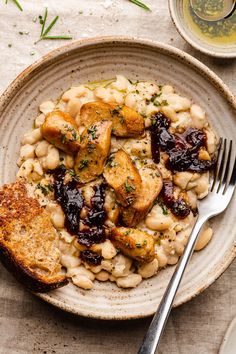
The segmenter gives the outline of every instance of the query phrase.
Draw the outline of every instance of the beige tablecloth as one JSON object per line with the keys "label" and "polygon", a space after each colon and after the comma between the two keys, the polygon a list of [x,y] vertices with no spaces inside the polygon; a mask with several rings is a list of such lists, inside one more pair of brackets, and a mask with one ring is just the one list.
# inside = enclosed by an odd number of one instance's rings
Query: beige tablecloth
{"label": "beige tablecloth", "polygon": [[[2,92],[14,77],[28,65],[50,50],[65,43],[58,41],[43,41],[34,46],[34,42],[38,39],[40,29],[38,24],[34,22],[36,17],[43,13],[44,5],[49,7],[49,18],[59,14],[59,20],[53,31],[54,34],[71,34],[76,39],[101,35],[130,35],[158,40],[170,44],[184,50],[204,62],[219,75],[234,92],[236,91],[236,60],[219,60],[210,58],[194,50],[181,38],[172,23],[169,15],[167,0],[145,0],[152,9],[152,13],[148,13],[125,0],[20,0],[24,8],[22,13],[14,6],[13,1],[9,0],[6,6],[2,0],[0,6],[0,91]],[[57,310],[38,299],[24,290],[1,266],[0,304],[0,354],[64,353],[111,354],[116,353],[132,354],[136,352],[151,319],[126,322],[99,322],[75,317]],[[217,354],[224,333],[230,321],[236,314],[236,262],[231,266],[217,282],[194,300],[172,311],[159,352],[165,354]]]}

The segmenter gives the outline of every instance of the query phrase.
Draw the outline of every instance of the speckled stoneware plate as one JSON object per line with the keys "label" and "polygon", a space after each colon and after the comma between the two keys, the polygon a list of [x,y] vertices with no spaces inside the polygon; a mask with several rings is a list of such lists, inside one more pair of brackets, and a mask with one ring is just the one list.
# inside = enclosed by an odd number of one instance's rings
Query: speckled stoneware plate
{"label": "speckled stoneware plate", "polygon": [[[220,135],[231,139],[236,137],[236,128],[235,119],[236,103],[233,96],[227,87],[217,76],[201,63],[187,54],[177,49],[167,45],[146,40],[118,37],[106,37],[78,41],[53,51],[25,70],[8,88],[0,98],[0,169],[1,183],[14,182],[17,169],[16,163],[20,145],[20,137],[31,128],[34,119],[38,112],[38,104],[50,98],[54,99],[73,84],[105,79],[114,77],[117,73],[123,74],[132,79],[154,80],[160,83],[169,83],[175,86],[178,91],[203,107],[207,112],[211,122]],[[46,301],[64,310],[83,316],[104,319],[128,319],[144,317],[154,313],[173,271],[174,267],[169,267],[152,278],[144,281],[137,288],[130,290],[119,289],[112,283],[103,283],[95,282],[94,290],[86,291],[71,285],[39,296]],[[234,220],[236,205],[236,197],[225,213],[213,220],[214,236],[212,241],[203,251],[194,254],[175,301],[175,307],[189,300],[204,290],[218,278],[234,259],[236,253],[235,244],[236,225]]]}

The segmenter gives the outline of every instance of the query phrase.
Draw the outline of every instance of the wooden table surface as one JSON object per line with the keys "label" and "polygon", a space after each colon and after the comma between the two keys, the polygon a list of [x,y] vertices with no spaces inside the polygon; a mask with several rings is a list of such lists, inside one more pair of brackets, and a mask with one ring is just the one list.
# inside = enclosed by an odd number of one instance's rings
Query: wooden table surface
{"label": "wooden table surface", "polygon": [[[167,0],[145,0],[152,9],[151,14],[131,4],[126,0],[49,0],[45,3],[41,0],[20,0],[25,11],[21,12],[14,5],[12,0],[9,0],[6,6],[2,0],[0,6],[0,47],[1,51],[0,60],[0,91],[2,92],[15,76],[31,63],[50,50],[65,43],[61,41],[43,41],[35,45],[40,29],[39,24],[34,21],[44,11],[44,7],[48,5],[49,13],[49,18],[59,14],[59,20],[54,29],[54,34],[66,34],[71,33],[74,39],[99,35],[130,35],[144,38],[148,38],[170,44],[191,54],[207,65],[221,77],[234,93],[236,92],[236,60],[221,60],[208,57],[194,50],[179,35],[170,19]],[[113,354],[134,354],[139,346],[151,319],[123,322],[102,322],[75,317],[54,308],[24,290],[4,268],[0,267],[1,271],[0,276],[0,354],[62,353]],[[236,262],[234,262],[222,276],[206,291],[190,302],[172,311],[159,352],[165,354],[217,354],[225,331],[230,322],[236,314]]]}

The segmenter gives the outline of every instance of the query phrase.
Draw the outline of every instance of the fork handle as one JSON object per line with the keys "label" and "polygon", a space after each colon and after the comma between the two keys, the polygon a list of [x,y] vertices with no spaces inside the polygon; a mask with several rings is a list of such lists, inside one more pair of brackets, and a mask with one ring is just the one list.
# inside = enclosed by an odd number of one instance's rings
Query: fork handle
{"label": "fork handle", "polygon": [[158,346],[164,329],[170,313],[174,299],[182,278],[187,265],[190,258],[192,254],[200,231],[204,223],[207,221],[208,217],[202,217],[197,220],[193,229],[190,237],[183,254],[173,274],[165,292],[160,303],[156,313],[153,318],[142,344],[137,354],[154,354],[156,349]]}

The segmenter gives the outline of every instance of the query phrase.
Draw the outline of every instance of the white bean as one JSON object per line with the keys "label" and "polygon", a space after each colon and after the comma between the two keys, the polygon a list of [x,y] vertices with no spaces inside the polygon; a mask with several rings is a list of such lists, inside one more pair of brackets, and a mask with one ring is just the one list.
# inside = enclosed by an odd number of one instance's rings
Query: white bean
{"label": "white bean", "polygon": [[168,259],[168,264],[171,265],[175,265],[178,261],[179,258],[178,255],[169,255],[167,259]]}
{"label": "white bean", "polygon": [[169,214],[165,215],[164,216],[162,208],[158,205],[155,205],[151,211],[148,215],[145,220],[146,226],[152,230],[161,231],[165,230],[170,228],[173,223],[174,222],[172,218]]}
{"label": "white bean", "polygon": [[66,267],[67,268],[74,268],[80,265],[81,263],[81,259],[80,261],[79,257],[75,257],[70,255],[61,255],[61,262],[62,266]]}
{"label": "white bean", "polygon": [[117,252],[115,247],[113,245],[110,240],[106,240],[105,242],[100,244],[101,248],[101,255],[102,255],[104,259],[109,259],[107,260],[111,259],[115,257]]}
{"label": "white bean", "polygon": [[178,117],[175,111],[172,107],[168,106],[165,106],[161,107],[161,110],[167,118],[169,118],[172,122],[176,122],[178,121]]}
{"label": "white bean", "polygon": [[45,115],[44,114],[40,114],[37,118],[36,116],[35,123],[35,128],[37,128],[42,127],[40,126],[44,123],[45,119]]}
{"label": "white bean", "polygon": [[158,260],[158,263],[160,268],[164,268],[167,264],[168,261],[167,256],[161,246],[156,252],[156,256]]}
{"label": "white bean", "polygon": [[80,97],[84,96],[87,92],[88,89],[84,86],[83,85],[76,87],[72,87],[68,90],[62,95],[62,99],[64,102],[68,102],[69,100],[73,98]]}
{"label": "white bean", "polygon": [[203,229],[200,234],[196,244],[195,249],[197,251],[202,250],[210,241],[212,237],[213,233],[213,231],[211,227],[210,227]]}
{"label": "white bean", "polygon": [[84,276],[91,280],[92,282],[95,278],[95,276],[90,270],[86,269],[83,265],[80,265],[80,266],[76,268],[76,275]]}
{"label": "white bean", "polygon": [[20,157],[24,160],[25,160],[29,158],[34,158],[35,154],[34,152],[35,150],[35,146],[28,144],[24,145],[23,145],[20,150]]}
{"label": "white bean", "polygon": [[39,108],[40,112],[41,112],[46,115],[48,113],[54,110],[55,106],[55,103],[51,101],[47,101],[43,102],[42,104],[40,104]]}
{"label": "white bean", "polygon": [[42,138],[42,136],[40,128],[36,128],[38,129],[35,129],[30,132],[26,133],[23,137],[21,142],[23,146],[24,145],[28,144],[32,145],[41,140]]}
{"label": "white bean", "polygon": [[114,259],[113,257],[112,264],[113,264],[112,275],[116,277],[120,277],[128,275],[130,273],[130,269],[132,264],[132,260],[129,258],[122,255],[123,254],[118,254]]}
{"label": "white bean", "polygon": [[66,109],[67,113],[73,117],[74,119],[80,111],[82,104],[80,99],[78,98],[72,98],[68,101]]}
{"label": "white bean", "polygon": [[63,212],[60,213],[56,212],[57,213],[52,213],[51,218],[51,220],[54,226],[57,230],[59,230],[63,228],[65,223],[65,216]]}
{"label": "white bean", "polygon": [[164,85],[162,88],[162,93],[165,94],[170,94],[174,93],[174,89],[173,86],[169,85]]}
{"label": "white bean", "polygon": [[93,283],[90,279],[85,276],[81,275],[76,275],[72,277],[72,282],[77,286],[86,290],[89,290],[93,288]]}
{"label": "white bean", "polygon": [[206,124],[206,115],[202,108],[199,106],[195,104],[193,104],[190,109],[190,113],[193,123],[194,127],[198,129],[202,129]]}
{"label": "white bean", "polygon": [[155,259],[153,261],[142,265],[142,266],[139,267],[138,272],[142,277],[143,278],[149,278],[153,276],[153,275],[157,273],[158,269],[158,261],[159,260]]}
{"label": "white bean", "polygon": [[183,111],[185,111],[189,109],[191,104],[190,100],[184,97],[182,97],[176,94],[169,94],[167,97],[167,99],[169,106],[173,108],[176,112]]}
{"label": "white bean", "polygon": [[211,154],[213,154],[214,153],[216,149],[217,139],[213,131],[209,129],[205,129],[205,131],[207,138],[206,143],[208,152]]}
{"label": "white bean", "polygon": [[109,278],[109,273],[103,270],[101,271],[100,272],[96,274],[96,279],[100,281],[107,281]]}
{"label": "white bean", "polygon": [[195,187],[195,191],[197,195],[198,199],[202,199],[208,194],[209,190],[209,172],[205,173],[197,180],[197,186]]}
{"label": "white bean", "polygon": [[133,288],[140,284],[142,280],[142,276],[139,274],[131,274],[129,275],[124,277],[118,278],[116,279],[116,283],[118,287],[125,288]]}
{"label": "white bean", "polygon": [[70,169],[73,168],[74,164],[74,157],[72,155],[68,155],[68,153],[65,157],[65,163],[66,167]]}
{"label": "white bean", "polygon": [[132,85],[127,79],[127,78],[122,75],[116,75],[116,81],[112,83],[111,82],[111,87],[117,90],[122,91],[123,91],[131,87]]}
{"label": "white bean", "polygon": [[48,150],[48,154],[46,158],[46,163],[47,169],[48,169],[52,170],[57,168],[58,167],[60,162],[60,158],[58,149],[53,146],[50,146]]}
{"label": "white bean", "polygon": [[111,260],[102,260],[101,265],[103,270],[105,270],[109,272],[110,273],[111,273],[113,268],[113,264]]}
{"label": "white bean", "polygon": [[178,172],[174,174],[173,179],[174,183],[182,189],[186,189],[188,184],[191,180],[193,176],[193,173],[189,172]]}
{"label": "white bean", "polygon": [[35,149],[35,153],[37,157],[43,157],[47,155],[48,151],[48,149],[50,145],[46,140],[42,140],[42,141],[38,143]]}

